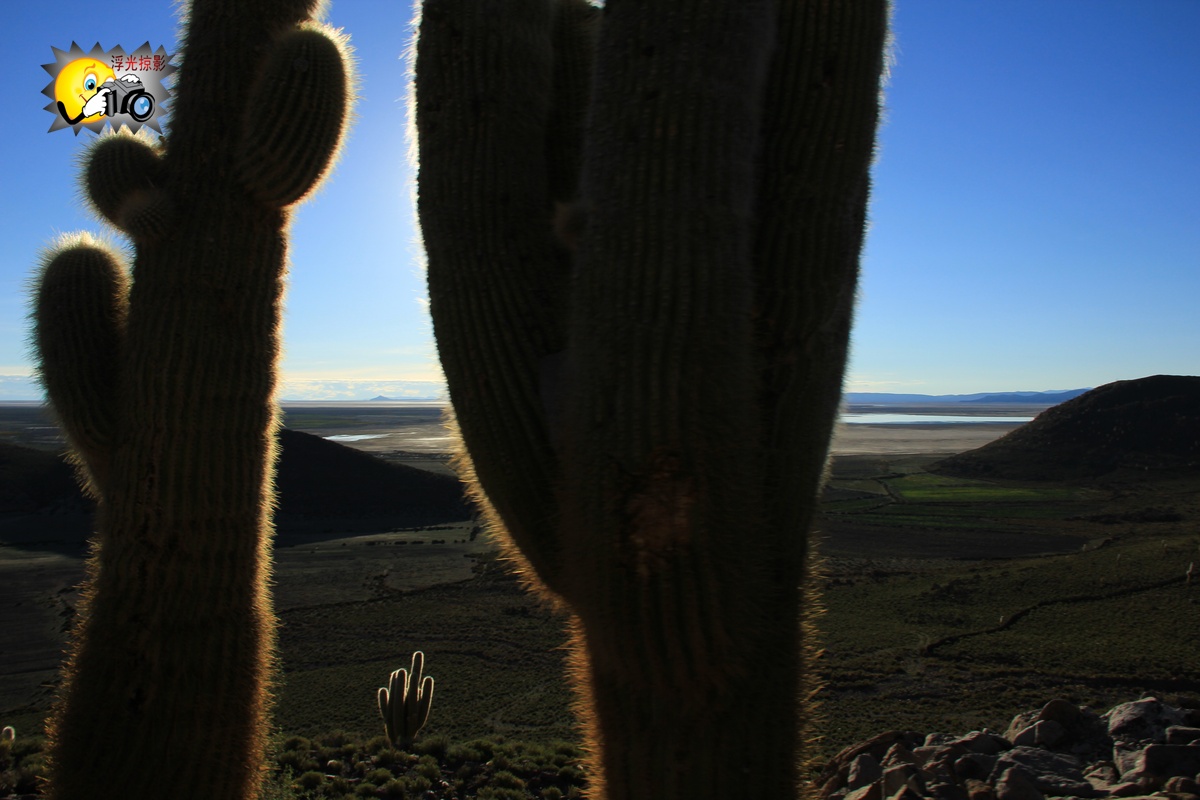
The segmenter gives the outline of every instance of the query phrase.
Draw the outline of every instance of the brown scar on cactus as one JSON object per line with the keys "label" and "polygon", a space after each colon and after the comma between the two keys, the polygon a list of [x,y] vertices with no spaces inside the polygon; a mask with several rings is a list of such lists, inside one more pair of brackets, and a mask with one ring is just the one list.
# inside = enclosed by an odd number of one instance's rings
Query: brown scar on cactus
{"label": "brown scar on cactus", "polygon": [[636,573],[645,580],[667,568],[673,555],[690,544],[694,523],[692,517],[696,504],[695,478],[685,470],[685,462],[678,453],[670,450],[652,452],[644,477],[634,479],[624,508],[627,518],[627,537]]}

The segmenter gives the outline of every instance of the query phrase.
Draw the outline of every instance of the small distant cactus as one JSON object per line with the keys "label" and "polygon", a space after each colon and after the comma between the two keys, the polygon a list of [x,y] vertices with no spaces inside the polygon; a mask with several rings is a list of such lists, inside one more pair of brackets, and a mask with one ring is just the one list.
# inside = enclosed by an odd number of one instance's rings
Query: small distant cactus
{"label": "small distant cactus", "polygon": [[0,732],[0,740],[9,741],[14,741],[16,736],[15,728],[12,726],[5,726]]}
{"label": "small distant cactus", "polygon": [[398,748],[407,749],[412,745],[419,731],[426,723],[430,713],[434,688],[434,678],[430,676],[423,677],[424,653],[417,650],[412,656],[411,670],[399,669],[391,673],[388,687],[378,689],[378,703],[388,737]]}
{"label": "small distant cactus", "polygon": [[[352,96],[348,47],[342,34],[313,21],[319,0],[193,0],[187,6],[183,59],[166,139],[116,134],[99,138],[86,157],[83,188],[95,211],[130,237],[136,254],[130,271],[121,252],[83,233],[65,237],[42,258],[33,313],[39,371],[49,399],[97,505],[95,548],[81,618],[49,729],[50,797],[57,799],[249,800],[260,794],[276,622],[268,595],[277,414],[275,398],[290,206],[314,190],[336,156]],[[160,781],[158,767],[172,770],[169,790]]]}

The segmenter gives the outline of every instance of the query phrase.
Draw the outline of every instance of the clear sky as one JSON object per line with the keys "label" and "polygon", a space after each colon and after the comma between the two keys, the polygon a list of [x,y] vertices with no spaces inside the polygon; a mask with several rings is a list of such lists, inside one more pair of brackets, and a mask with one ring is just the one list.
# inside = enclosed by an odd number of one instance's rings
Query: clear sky
{"label": "clear sky", "polygon": [[[895,55],[880,138],[848,389],[936,394],[1080,388],[1157,373],[1200,374],[1200,46],[1200,3],[1195,0],[897,0],[894,17]],[[356,120],[337,170],[321,193],[295,213],[286,317],[284,399],[353,399],[427,392],[438,374],[414,227],[405,136],[406,49],[412,12],[407,0],[334,0],[328,21],[348,31],[359,55],[360,89]],[[27,348],[26,285],[38,252],[58,233],[99,228],[78,197],[76,160],[93,134],[48,130],[54,117],[43,109],[53,47],[136,48],[144,42],[176,51],[176,20],[170,0],[129,0],[114,6],[61,0],[52,3],[6,2],[0,8],[0,42],[8,64],[5,128],[11,144],[0,159],[0,400],[37,399]]]}

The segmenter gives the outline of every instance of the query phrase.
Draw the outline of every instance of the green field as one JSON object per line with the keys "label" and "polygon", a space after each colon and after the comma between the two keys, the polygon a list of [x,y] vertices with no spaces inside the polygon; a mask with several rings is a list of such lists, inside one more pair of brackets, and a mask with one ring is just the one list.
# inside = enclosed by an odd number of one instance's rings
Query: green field
{"label": "green field", "polygon": [[[1166,698],[1200,695],[1195,622],[1200,586],[1185,579],[1189,565],[1200,560],[1194,478],[1138,484],[1046,486],[953,479],[924,471],[929,459],[839,459],[818,527],[824,534],[823,653],[817,666],[823,678],[820,755],[888,729],[960,732],[984,726],[1003,731],[1012,716],[1056,697],[1103,707],[1150,692]],[[276,714],[284,763],[305,765],[330,748],[361,749],[382,747],[374,691],[419,648],[438,683],[433,714],[424,736],[433,755],[396,756],[395,780],[421,788],[420,767],[467,785],[480,779],[469,753],[498,753],[515,780],[530,782],[550,764],[565,775],[556,790],[566,795],[579,783],[576,736],[563,669],[566,620],[524,592],[485,542],[468,540],[469,524],[458,530],[392,532],[374,536],[292,542],[276,551],[282,665]],[[53,693],[45,689],[0,710],[0,724],[36,732]],[[291,797],[296,775],[280,778],[277,797]],[[338,796],[329,783],[313,787],[309,796]]]}

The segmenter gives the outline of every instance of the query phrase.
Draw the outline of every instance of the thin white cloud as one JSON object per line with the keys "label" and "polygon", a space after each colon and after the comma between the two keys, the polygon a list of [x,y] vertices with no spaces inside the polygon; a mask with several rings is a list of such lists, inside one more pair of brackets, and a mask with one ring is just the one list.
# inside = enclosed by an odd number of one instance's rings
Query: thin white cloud
{"label": "thin white cloud", "polygon": [[278,394],[280,400],[286,402],[312,402],[329,401],[333,402],[364,401],[379,397],[400,400],[427,401],[443,401],[446,397],[446,386],[440,381],[371,380],[344,380],[322,379],[307,380],[285,379],[281,384]]}
{"label": "thin white cloud", "polygon": [[880,391],[889,391],[897,389],[909,390],[926,386],[928,382],[921,380],[905,380],[883,377],[851,375],[847,377],[844,387],[845,391],[865,392]]}
{"label": "thin white cloud", "polygon": [[27,402],[44,400],[44,392],[39,382],[34,376],[27,374],[0,374],[0,402]]}

